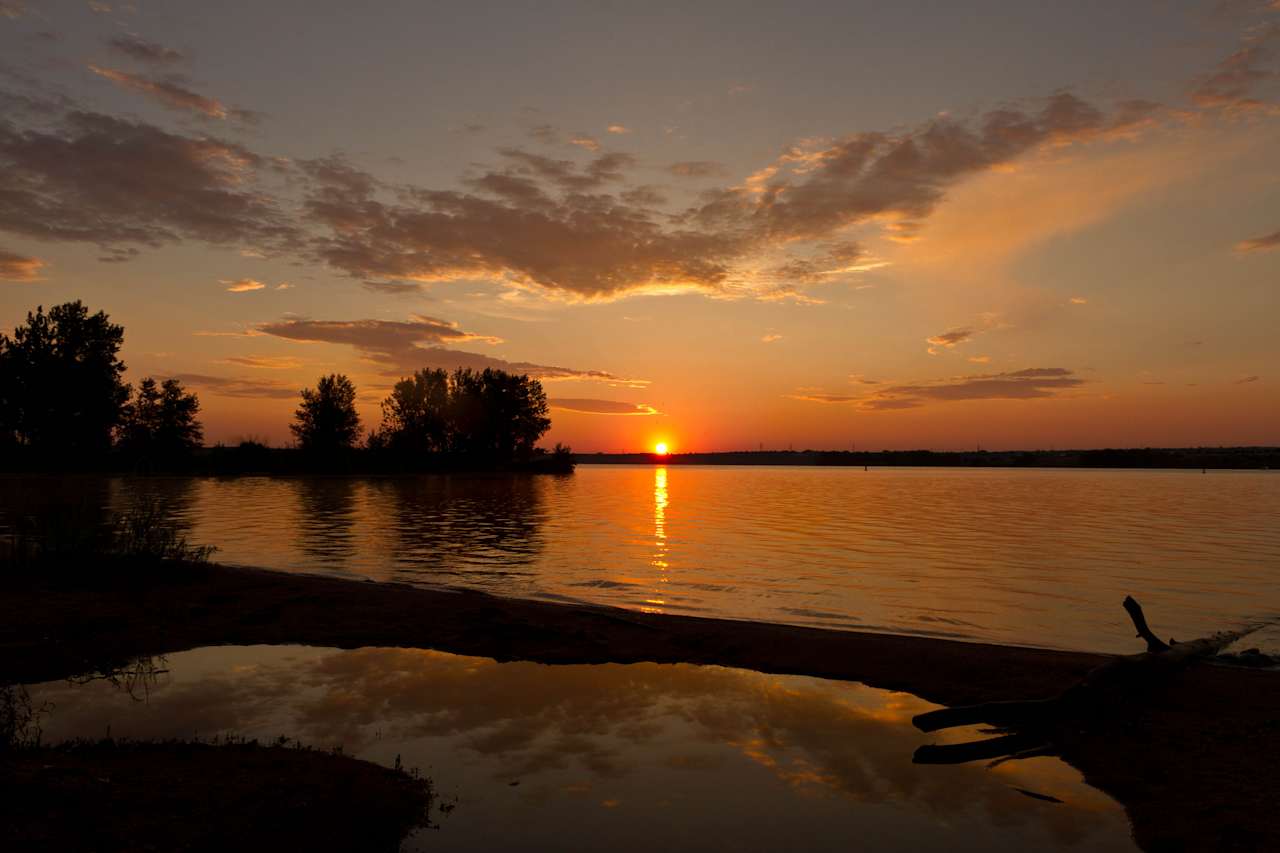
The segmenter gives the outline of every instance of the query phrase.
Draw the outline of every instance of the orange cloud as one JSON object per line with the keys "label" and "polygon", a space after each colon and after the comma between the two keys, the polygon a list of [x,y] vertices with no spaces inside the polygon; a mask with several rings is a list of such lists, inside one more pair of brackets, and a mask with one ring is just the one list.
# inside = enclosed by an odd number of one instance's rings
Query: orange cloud
{"label": "orange cloud", "polygon": [[239,293],[255,291],[264,289],[266,285],[259,281],[249,278],[244,278],[236,280],[219,280],[221,284],[226,285],[226,292]]}
{"label": "orange cloud", "polygon": [[19,255],[0,248],[0,280],[18,282],[33,282],[41,280],[40,271],[48,264],[39,258]]}

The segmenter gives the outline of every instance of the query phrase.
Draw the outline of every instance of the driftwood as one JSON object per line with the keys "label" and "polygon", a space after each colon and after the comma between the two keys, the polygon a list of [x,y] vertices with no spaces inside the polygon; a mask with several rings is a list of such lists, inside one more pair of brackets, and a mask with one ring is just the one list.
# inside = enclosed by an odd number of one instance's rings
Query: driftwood
{"label": "driftwood", "polygon": [[1233,643],[1264,626],[1256,625],[1183,643],[1161,641],[1148,626],[1141,606],[1130,596],[1122,604],[1132,620],[1138,637],[1147,642],[1147,652],[1115,658],[1091,671],[1081,681],[1051,699],[995,702],[941,709],[914,716],[913,725],[925,732],[984,723],[994,728],[987,731],[1001,737],[961,744],[921,746],[912,759],[917,763],[961,763],[974,760],[997,758],[1001,761],[1055,753],[1049,741],[1052,730],[1061,725],[1085,723],[1091,716],[1111,711],[1119,699],[1137,695],[1157,681],[1162,680],[1195,661],[1213,657]]}

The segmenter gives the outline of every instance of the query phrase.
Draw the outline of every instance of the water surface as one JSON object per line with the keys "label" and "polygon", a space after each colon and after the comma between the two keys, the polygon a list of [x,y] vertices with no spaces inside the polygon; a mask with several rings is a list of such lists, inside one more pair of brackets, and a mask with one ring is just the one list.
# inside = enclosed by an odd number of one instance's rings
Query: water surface
{"label": "water surface", "polygon": [[[628,608],[1120,653],[1140,649],[1119,603],[1127,593],[1140,598],[1157,633],[1183,639],[1280,615],[1280,474],[1274,472],[819,468],[696,466],[581,466],[571,477],[439,476],[392,478],[177,478],[52,481],[11,478],[0,480],[0,520],[61,488],[90,503],[122,507],[142,493],[162,495],[197,542],[217,545],[221,561],[287,570],[341,574],[425,585],[468,586],[506,595],[606,603]],[[1280,629],[1260,633],[1252,643],[1280,653]]]}
{"label": "water surface", "polygon": [[[399,759],[431,776],[449,814],[434,814],[441,827],[412,840],[412,850],[817,850],[954,851],[958,850],[1135,851],[1122,810],[1058,759],[1038,758],[999,765],[917,766],[910,761],[916,747],[933,739],[910,726],[912,715],[936,707],[914,697],[849,683],[686,665],[545,666],[406,649],[331,649],[259,646],[197,649],[150,662],[163,673],[117,682],[52,682],[30,688],[33,705],[49,707],[41,721],[46,742],[73,737],[210,738],[231,734],[268,740],[283,736],[317,747],[343,746],[349,754],[390,765]],[[947,739],[970,740],[974,730],[960,730]]]}

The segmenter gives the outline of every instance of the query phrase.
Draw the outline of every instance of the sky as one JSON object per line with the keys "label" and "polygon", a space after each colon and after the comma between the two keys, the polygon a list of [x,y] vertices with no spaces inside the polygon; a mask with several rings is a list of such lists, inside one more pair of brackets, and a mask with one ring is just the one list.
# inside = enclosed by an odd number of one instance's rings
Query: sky
{"label": "sky", "polygon": [[0,328],[11,331],[34,307],[78,299],[124,326],[128,380],[175,376],[200,395],[207,443],[253,438],[284,445],[300,389],[335,371],[354,379],[366,428],[396,380],[422,367],[499,367],[540,378],[553,407],[547,438],[586,451],[774,449],[933,449],[1280,444],[1280,0],[1032,3],[499,3],[147,2],[0,0]]}

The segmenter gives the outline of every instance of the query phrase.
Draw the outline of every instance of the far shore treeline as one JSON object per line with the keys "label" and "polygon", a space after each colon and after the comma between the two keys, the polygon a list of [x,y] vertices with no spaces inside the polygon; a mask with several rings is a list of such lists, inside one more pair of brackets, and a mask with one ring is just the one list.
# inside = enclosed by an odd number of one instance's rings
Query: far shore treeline
{"label": "far shore treeline", "polygon": [[65,470],[221,473],[395,472],[445,470],[510,470],[565,472],[573,470],[572,451],[559,445],[549,452],[535,445],[551,426],[546,395],[537,379],[496,370],[422,370],[398,382],[383,403],[380,425],[366,432],[357,414],[355,385],[342,373],[319,377],[314,387],[302,390],[291,428],[296,446],[275,449],[250,439],[233,446],[204,447],[198,396],[173,378],[143,377],[136,389],[123,381],[125,366],[118,357],[125,331],[101,311],[92,314],[79,300],[32,311],[11,337],[0,332],[0,468],[12,471]]}

